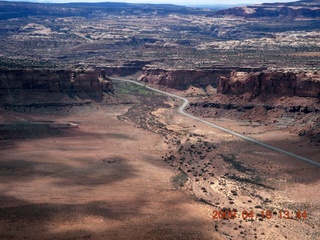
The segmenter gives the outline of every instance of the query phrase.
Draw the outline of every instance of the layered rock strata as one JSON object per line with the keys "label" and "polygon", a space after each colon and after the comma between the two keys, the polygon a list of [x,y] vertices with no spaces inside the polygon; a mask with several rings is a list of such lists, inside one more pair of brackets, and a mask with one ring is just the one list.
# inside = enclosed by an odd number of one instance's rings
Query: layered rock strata
{"label": "layered rock strata", "polygon": [[114,64],[106,66],[103,66],[104,71],[105,69],[105,74],[108,76],[119,76],[121,77],[135,74],[142,71],[145,65],[150,64],[150,61],[140,61],[136,60],[138,61],[133,61],[125,62],[121,64]]}
{"label": "layered rock strata", "polygon": [[37,94],[41,95],[46,94],[49,99],[54,93],[65,93],[75,95],[85,92],[85,93],[96,92],[113,92],[113,85],[111,80],[106,77],[104,71],[89,70],[64,70],[42,69],[0,69],[0,101],[3,103],[15,101],[18,96],[25,96],[29,94],[33,95]]}
{"label": "layered rock strata", "polygon": [[250,6],[237,7],[226,9],[220,10],[212,15],[228,15],[249,18],[284,18],[289,19],[304,18],[308,19],[313,18],[320,18],[320,2],[316,0],[315,1],[309,0],[303,0],[305,1],[300,1],[288,3],[267,3]]}
{"label": "layered rock strata", "polygon": [[248,68],[229,68],[219,67],[215,68],[193,69],[171,69],[151,68],[147,67],[143,69],[143,73],[138,79],[139,81],[148,82],[154,84],[163,85],[168,87],[177,89],[182,90],[186,90],[191,86],[204,87],[210,85],[216,87],[220,76],[228,77],[233,70],[252,71],[261,71],[264,69]]}
{"label": "layered rock strata", "polygon": [[254,72],[241,72],[233,71],[230,75],[230,77],[220,76],[218,80],[217,89],[217,93],[238,95],[245,94],[250,94],[254,97],[264,94],[269,95],[271,94],[281,96],[292,96],[320,98],[320,78],[317,73],[309,74],[298,74],[291,72],[274,72],[270,71]]}

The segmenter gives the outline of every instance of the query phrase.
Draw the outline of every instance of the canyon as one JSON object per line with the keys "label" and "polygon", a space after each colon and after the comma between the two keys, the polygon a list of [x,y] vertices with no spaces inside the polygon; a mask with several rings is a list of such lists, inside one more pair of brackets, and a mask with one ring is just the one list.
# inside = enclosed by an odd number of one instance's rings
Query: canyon
{"label": "canyon", "polygon": [[[146,64],[139,63],[126,67],[111,67],[82,70],[36,69],[0,69],[0,89],[1,105],[8,108],[17,106],[64,105],[87,104],[87,100],[103,101],[105,94],[114,93],[112,80],[106,75],[137,77],[137,81],[191,93],[191,100],[189,111],[198,116],[215,117],[228,115],[235,119],[255,120],[273,126],[277,125],[277,119],[286,116],[296,120],[296,125],[292,126],[291,119],[288,123],[289,130],[318,145],[320,141],[319,122],[318,116],[320,109],[319,101],[320,91],[320,78],[318,72],[289,72],[272,71],[261,68],[234,68],[220,67],[200,69],[158,69]],[[258,115],[252,113],[259,111]]]}
{"label": "canyon", "polygon": [[[172,69],[163,70],[161,69],[150,69],[146,68],[137,80],[176,89],[188,93],[191,100],[189,111],[196,116],[221,118],[226,117],[234,119],[255,121],[279,128],[286,128],[291,132],[303,137],[317,145],[320,145],[320,121],[319,117],[320,107],[320,78],[317,72],[310,73],[300,72],[273,71],[260,69],[239,69],[237,70],[224,68],[211,70],[194,70]],[[210,91],[206,90],[211,86]]]}
{"label": "canyon", "polygon": [[129,76],[142,70],[142,74],[138,76],[137,80],[142,82],[160,85],[181,90],[185,90],[192,86],[204,88],[209,85],[217,89],[217,93],[229,95],[234,95],[251,94],[253,98],[260,95],[293,96],[319,98],[320,94],[320,76],[317,72],[311,73],[297,73],[289,72],[271,71],[261,68],[238,68],[218,67],[210,69],[158,69],[147,66],[145,67],[106,67],[106,69],[86,70],[21,69],[0,69],[0,90],[3,101],[11,91],[50,92],[76,92],[114,92],[112,81],[105,75],[114,76]]}
{"label": "canyon", "polygon": [[216,88],[218,93],[239,95],[247,93],[252,95],[254,97],[263,94],[272,94],[280,96],[294,96],[318,98],[320,97],[320,76],[317,72],[313,73],[297,73],[282,71],[271,71],[261,68],[235,68],[219,67],[211,69],[155,69],[151,67],[145,67],[141,75],[137,80],[143,82],[161,85],[181,90],[187,90],[190,86],[203,87],[210,85]]}
{"label": "canyon", "polygon": [[[211,7],[187,7],[168,4],[94,3],[52,3],[0,2],[0,126],[0,239],[144,239],[148,240],[177,239],[225,240],[238,239],[318,239],[320,235],[318,217],[320,213],[319,168],[281,153],[263,147],[212,127],[217,125],[247,137],[294,154],[319,162],[320,133],[320,25],[319,0],[304,0],[287,3],[270,3],[224,9]],[[186,115],[181,114],[182,97],[187,99]],[[173,94],[164,95],[150,90],[150,87]],[[136,83],[118,80],[132,80]]]}

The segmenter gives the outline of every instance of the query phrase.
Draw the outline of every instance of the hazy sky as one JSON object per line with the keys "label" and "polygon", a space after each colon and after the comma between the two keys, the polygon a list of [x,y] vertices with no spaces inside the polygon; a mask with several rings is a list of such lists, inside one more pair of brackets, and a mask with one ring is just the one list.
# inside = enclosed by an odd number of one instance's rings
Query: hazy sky
{"label": "hazy sky", "polygon": [[[168,3],[180,5],[198,5],[219,4],[257,4],[267,2],[293,2],[297,0],[109,0],[111,1],[103,0],[51,0],[51,2],[120,2],[141,3]],[[39,2],[43,1],[47,1],[45,0],[38,0]]]}

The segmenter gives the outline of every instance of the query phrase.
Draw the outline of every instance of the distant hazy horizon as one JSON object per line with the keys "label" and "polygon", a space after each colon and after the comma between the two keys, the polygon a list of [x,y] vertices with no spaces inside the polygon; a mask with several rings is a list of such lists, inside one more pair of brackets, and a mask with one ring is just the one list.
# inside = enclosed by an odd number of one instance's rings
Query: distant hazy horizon
{"label": "distant hazy horizon", "polygon": [[[108,1],[104,0],[22,0],[20,1],[22,2],[39,2],[39,3],[43,2],[58,3],[79,2],[117,2],[138,3],[144,3],[157,4],[161,3],[168,4],[173,4],[186,6],[191,5],[195,6],[200,5],[229,5],[227,4],[233,5],[244,4],[242,5],[251,4],[269,3],[278,2],[294,2],[298,0],[223,0],[225,1],[217,0],[112,0]],[[21,0],[13,0],[11,1],[19,1]]]}

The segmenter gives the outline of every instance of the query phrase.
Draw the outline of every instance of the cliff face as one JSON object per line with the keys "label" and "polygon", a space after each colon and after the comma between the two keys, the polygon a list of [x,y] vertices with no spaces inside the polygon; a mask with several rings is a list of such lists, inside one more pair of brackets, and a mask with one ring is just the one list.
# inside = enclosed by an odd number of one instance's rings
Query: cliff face
{"label": "cliff face", "polygon": [[70,72],[62,70],[58,70],[54,71],[50,70],[40,70],[18,69],[0,69],[0,90],[3,92],[13,90],[23,90],[46,91],[61,91],[64,89],[70,89]]}
{"label": "cliff face", "polygon": [[297,74],[290,72],[275,72],[263,71],[259,73],[237,72],[235,71],[231,73],[229,78],[222,76],[218,79],[217,93],[239,95],[247,93],[251,94],[253,96],[258,96],[262,94],[270,94],[282,96],[292,96],[309,97],[320,98],[320,80],[317,75],[310,76],[310,75]]}
{"label": "cliff face", "polygon": [[191,85],[197,86],[202,85],[208,85],[210,84],[216,87],[218,75],[224,75],[229,73],[229,71],[218,71],[215,73],[210,70],[200,70],[202,71],[196,70],[174,69],[170,70],[160,69],[145,69],[143,74],[138,80],[145,82],[167,86],[169,87],[183,90],[188,88]]}
{"label": "cliff face", "polygon": [[221,10],[216,12],[214,15],[230,15],[249,18],[285,18],[289,19],[300,18],[320,18],[320,1],[297,1],[299,2],[283,3],[268,3],[257,5],[241,7],[237,7],[226,9]]}
{"label": "cliff face", "polygon": [[254,97],[262,94],[267,95],[294,96],[320,98],[320,74],[316,73],[304,73],[298,74],[291,72],[286,72],[268,71],[264,69],[253,68],[224,68],[188,70],[186,69],[167,69],[145,68],[142,75],[138,79],[139,81],[148,82],[154,84],[162,85],[181,90],[187,90],[191,85],[197,87],[205,87],[209,85],[216,87],[218,93],[235,95],[248,94]]}
{"label": "cliff face", "polygon": [[113,86],[111,80],[107,79],[103,71],[100,73],[94,70],[78,70],[74,71],[68,70],[58,70],[36,69],[0,69],[0,98],[1,102],[14,102],[17,96],[26,96],[29,94],[46,94],[49,98],[55,93],[66,93],[76,95],[81,92],[113,92]]}
{"label": "cliff face", "polygon": [[143,68],[146,64],[150,64],[150,62],[148,61],[141,61],[135,60],[137,61],[131,61],[125,62],[121,64],[113,64],[110,66],[103,66],[103,70],[104,69],[107,76],[121,76],[121,77],[125,76],[132,75],[143,70]]}
{"label": "cliff face", "polygon": [[[145,68],[142,75],[138,79],[139,81],[148,82],[155,84],[162,85],[180,90],[184,90],[188,89],[191,85],[194,86],[202,87],[210,85],[216,87],[218,82],[219,76],[229,76],[230,74],[235,68],[224,68],[202,69],[190,69],[192,70],[184,69],[163,69],[149,68]],[[250,70],[248,69],[242,69],[245,70]]]}
{"label": "cliff face", "polygon": [[315,9],[307,8],[302,8],[280,7],[276,8],[256,7],[238,7],[234,8],[223,10],[218,11],[215,15],[230,15],[249,18],[260,18],[264,17],[264,18],[268,17],[273,18],[286,18],[290,19],[297,18],[318,18],[320,15],[320,8]]}

